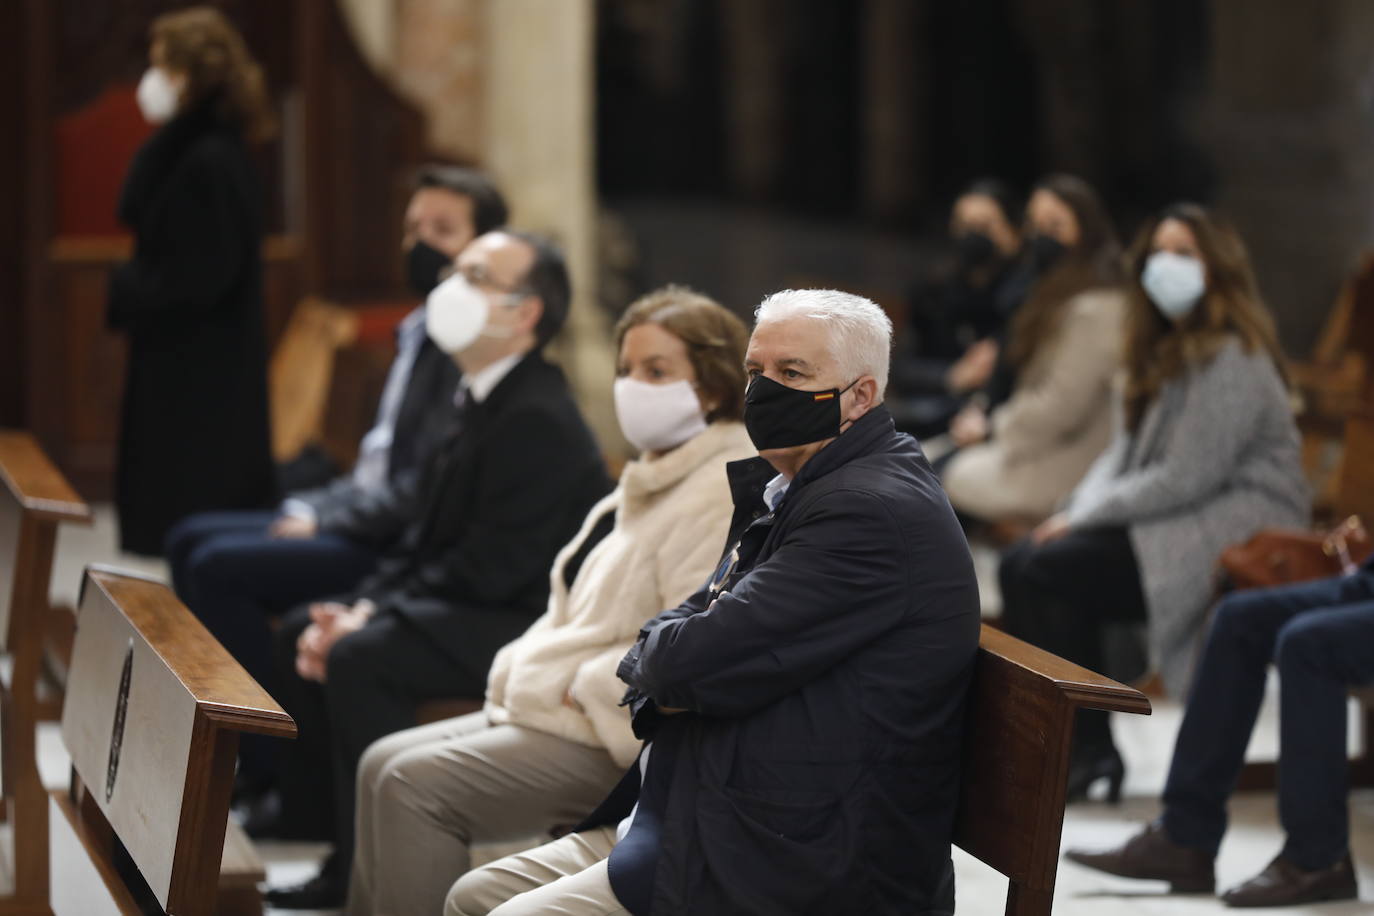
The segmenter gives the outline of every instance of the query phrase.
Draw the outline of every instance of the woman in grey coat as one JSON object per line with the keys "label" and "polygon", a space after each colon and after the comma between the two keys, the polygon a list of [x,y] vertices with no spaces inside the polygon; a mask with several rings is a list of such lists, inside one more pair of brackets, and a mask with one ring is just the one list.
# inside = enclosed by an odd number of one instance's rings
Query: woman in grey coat
{"label": "woman in grey coat", "polygon": [[[1103,634],[1112,625],[1146,623],[1151,664],[1175,696],[1186,688],[1214,588],[1216,562],[1222,550],[1266,527],[1303,525],[1308,518],[1309,498],[1300,463],[1299,438],[1291,412],[1282,358],[1271,317],[1260,300],[1244,247],[1237,234],[1196,205],[1173,205],[1146,225],[1127,258],[1132,281],[1125,347],[1125,369],[1114,438],[1071,495],[1065,507],[1005,555],[1000,572],[1007,629],[1014,634],[1091,669],[1103,670]],[[1106,713],[1080,714],[1069,780],[1070,797],[1082,797],[1097,778],[1109,779],[1109,797],[1116,799],[1125,768],[1111,740]]]}

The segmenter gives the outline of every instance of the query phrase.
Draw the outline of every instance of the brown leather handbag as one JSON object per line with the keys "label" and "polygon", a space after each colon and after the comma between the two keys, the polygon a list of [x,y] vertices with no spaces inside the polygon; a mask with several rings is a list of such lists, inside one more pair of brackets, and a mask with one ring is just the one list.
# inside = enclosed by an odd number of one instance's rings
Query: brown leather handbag
{"label": "brown leather handbag", "polygon": [[1353,571],[1374,551],[1374,544],[1358,516],[1352,516],[1327,533],[1286,529],[1270,529],[1259,532],[1243,544],[1234,545],[1224,550],[1220,558],[1220,568],[1233,587],[1239,589],[1273,586],[1334,576]]}

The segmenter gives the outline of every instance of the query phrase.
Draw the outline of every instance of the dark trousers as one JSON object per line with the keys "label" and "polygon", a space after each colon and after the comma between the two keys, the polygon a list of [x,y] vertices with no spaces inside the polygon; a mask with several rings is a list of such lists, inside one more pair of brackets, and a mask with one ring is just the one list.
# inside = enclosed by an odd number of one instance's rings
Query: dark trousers
{"label": "dark trousers", "polygon": [[360,630],[337,641],[328,655],[325,683],[307,681],[295,673],[296,641],[310,622],[308,606],[287,613],[273,640],[281,692],[278,699],[298,725],[298,737],[285,751],[287,759],[281,775],[283,821],[299,832],[320,835],[331,823],[340,875],[346,879],[353,852],[357,765],[365,749],[375,740],[416,724],[416,707],[428,699],[483,696],[487,671],[468,671],[421,629],[399,614],[382,612]]}
{"label": "dark trousers", "polygon": [[1311,870],[1331,866],[1348,852],[1346,732],[1348,687],[1374,682],[1374,572],[1364,570],[1351,576],[1231,594],[1219,602],[1188,699],[1165,790],[1164,827],[1177,843],[1216,852],[1226,828],[1226,802],[1235,785],[1263,696],[1269,662],[1276,664],[1280,682],[1280,756],[1278,796],[1280,819],[1288,837],[1282,854],[1299,867]]}
{"label": "dark trousers", "polygon": [[[1112,622],[1137,622],[1146,620],[1146,611],[1135,554],[1125,527],[1077,528],[1050,542],[1035,546],[1027,537],[1007,551],[999,567],[1005,629],[1014,636],[1099,673],[1104,669],[1103,639],[1105,625]],[[1076,745],[1094,750],[1111,744],[1107,713],[1085,709],[1077,716]]]}
{"label": "dark trousers", "polygon": [[[235,659],[274,697],[279,693],[271,651],[272,622],[301,603],[350,591],[375,568],[377,557],[374,551],[340,535],[322,534],[310,539],[274,539],[266,531],[278,514],[272,511],[200,513],[177,524],[167,537],[166,552],[176,593]],[[253,781],[270,782],[280,741],[246,735],[241,743],[240,759],[243,775]]]}

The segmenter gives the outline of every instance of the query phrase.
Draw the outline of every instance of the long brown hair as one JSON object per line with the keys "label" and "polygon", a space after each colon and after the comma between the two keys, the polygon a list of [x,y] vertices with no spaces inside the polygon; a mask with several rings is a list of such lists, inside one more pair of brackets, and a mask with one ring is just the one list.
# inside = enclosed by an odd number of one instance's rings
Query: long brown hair
{"label": "long brown hair", "polygon": [[746,378],[743,366],[749,339],[749,330],[738,317],[711,298],[684,286],[671,284],[645,294],[631,304],[615,325],[614,334],[618,353],[628,330],[637,326],[653,322],[684,341],[700,388],[717,405],[706,416],[707,421],[742,419]]}
{"label": "long brown hair", "polygon": [[1077,294],[1092,288],[1119,286],[1123,279],[1120,266],[1121,248],[1114,228],[1100,197],[1086,181],[1071,175],[1055,174],[1046,177],[1036,184],[1032,192],[1043,190],[1055,196],[1074,213],[1079,229],[1079,240],[1034,285],[1026,302],[1018,308],[1009,328],[1007,356],[1011,365],[1022,369],[1046,340],[1057,331],[1066,304]]}
{"label": "long brown hair", "polygon": [[203,103],[213,104],[220,119],[239,127],[249,141],[260,142],[270,138],[275,131],[275,121],[271,112],[261,68],[251,55],[241,35],[218,9],[201,6],[164,14],[153,20],[149,37],[154,44],[162,42],[162,64],[186,74],[187,81],[181,108],[183,112]]}
{"label": "long brown hair", "polygon": [[[1192,203],[1174,203],[1143,224],[1128,253],[1127,264],[1130,278],[1125,347],[1126,378],[1124,400],[1126,429],[1136,430],[1147,408],[1166,383],[1191,368],[1207,364],[1230,338],[1238,338],[1247,352],[1262,350],[1269,355],[1286,384],[1288,377],[1272,316],[1261,300],[1244,242],[1231,225],[1200,206]],[[1153,250],[1153,239],[1161,223],[1174,219],[1190,227],[1206,269],[1206,289],[1202,301],[1177,323],[1170,321],[1150,301],[1139,279]]]}

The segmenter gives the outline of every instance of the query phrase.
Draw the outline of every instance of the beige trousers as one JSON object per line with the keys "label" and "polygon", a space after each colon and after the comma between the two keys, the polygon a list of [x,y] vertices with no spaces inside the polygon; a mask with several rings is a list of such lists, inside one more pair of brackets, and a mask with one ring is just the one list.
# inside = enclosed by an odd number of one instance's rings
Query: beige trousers
{"label": "beige trousers", "polygon": [[538,839],[556,825],[573,825],[588,814],[607,794],[624,772],[605,751],[515,725],[492,726],[482,712],[403,731],[376,741],[362,756],[358,773],[357,839],[346,913],[350,916],[408,916],[440,913],[450,886],[470,868],[470,847],[472,843]]}
{"label": "beige trousers", "polygon": [[505,857],[469,873],[459,880],[448,894],[443,916],[611,916],[629,915],[615,897],[608,878],[607,859],[615,842],[615,828],[609,826],[569,835],[526,852]]}

